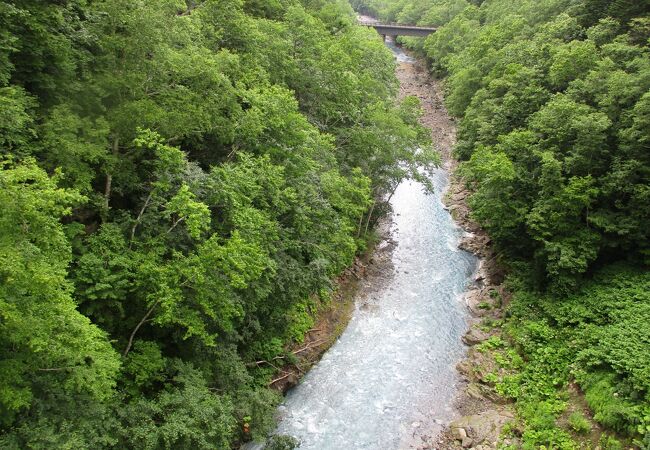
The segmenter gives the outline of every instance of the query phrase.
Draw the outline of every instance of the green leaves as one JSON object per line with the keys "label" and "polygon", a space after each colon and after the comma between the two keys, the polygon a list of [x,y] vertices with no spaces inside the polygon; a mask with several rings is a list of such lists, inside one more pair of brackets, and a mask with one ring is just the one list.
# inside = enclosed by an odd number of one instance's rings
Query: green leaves
{"label": "green leaves", "polygon": [[63,2],[0,1],[0,156],[4,156],[0,178],[0,416],[0,446],[11,448],[226,448],[247,438],[236,424],[246,416],[253,437],[263,436],[272,425],[272,410],[278,399],[267,387],[269,372],[246,365],[249,361],[278,356],[288,340],[300,340],[313,319],[308,305],[313,294],[326,291],[364,245],[363,228],[374,197],[390,192],[404,176],[419,177],[418,168],[434,162],[426,131],[417,124],[421,109],[414,98],[397,105],[393,57],[373,31],[354,25],[354,16],[346,1],[296,3],[229,0],[188,1],[72,0]]}
{"label": "green leaves", "polygon": [[343,131],[339,139],[343,143],[338,150],[340,160],[350,168],[359,167],[364,175],[372,178],[374,194],[390,194],[404,178],[417,178],[426,183],[426,179],[418,175],[420,169],[429,170],[437,163],[437,156],[430,151],[431,145],[430,136],[417,121],[422,113],[418,98],[406,97],[397,108],[391,108],[380,102],[369,106],[364,112],[359,123]]}
{"label": "green leaves", "polygon": [[31,111],[36,105],[35,100],[22,88],[15,86],[10,86],[6,87],[0,87],[0,150],[3,157],[12,156],[16,156],[21,157],[29,155],[33,152],[29,146],[35,136],[34,123],[34,119]]}
{"label": "green leaves", "polygon": [[650,87],[647,39],[641,43],[645,21],[623,14],[625,24],[608,18],[585,30],[584,6],[573,9],[563,2],[521,2],[514,6],[504,0],[484,3],[477,7],[437,0],[416,6],[407,1],[382,5],[370,0],[361,2],[392,18],[419,17],[424,23],[429,20],[440,28],[425,41],[423,48],[437,73],[446,74],[446,104],[451,113],[460,117],[456,154],[465,162],[462,173],[475,191],[470,203],[475,217],[490,233],[501,250],[510,257],[530,263],[543,285],[566,290],[600,258],[610,261],[629,256],[644,261],[648,246],[646,188],[650,183],[648,159],[637,152],[646,147],[647,125],[641,133],[646,92]]}
{"label": "green leaves", "polygon": [[0,176],[0,246],[0,309],[1,313],[0,336],[2,360],[0,367],[2,381],[0,407],[4,412],[4,426],[10,424],[17,414],[32,403],[34,390],[50,385],[55,386],[69,396],[89,396],[96,399],[110,398],[120,364],[104,333],[77,310],[71,296],[71,286],[65,275],[71,256],[70,247],[59,221],[62,216],[70,214],[72,205],[81,202],[83,198],[74,191],[58,188],[54,179],[36,166],[34,161],[29,159],[17,166],[3,161]]}
{"label": "green leaves", "polygon": [[476,183],[476,190],[470,201],[473,216],[481,222],[495,239],[511,242],[518,238],[527,208],[512,185],[516,183],[517,176],[514,165],[505,153],[496,149],[488,147],[480,147],[472,156],[470,161],[462,166],[461,172],[466,175],[468,179]]}
{"label": "green leaves", "polygon": [[210,212],[207,206],[203,203],[195,201],[196,196],[190,191],[187,184],[183,184],[179,190],[167,203],[165,207],[167,213],[174,218],[173,223],[168,232],[170,232],[179,223],[184,220],[190,236],[195,239],[200,239],[202,232],[207,231],[210,227]]}
{"label": "green leaves", "polygon": [[584,394],[595,421],[608,428],[637,441],[646,438],[649,386],[647,376],[648,365],[645,348],[649,335],[646,318],[650,302],[647,273],[627,265],[614,265],[595,273],[592,280],[583,284],[570,295],[550,295],[532,291],[524,285],[518,285],[509,308],[509,318],[504,329],[511,345],[520,352],[525,361],[497,384],[497,390],[514,398],[519,417],[524,423],[523,446],[558,445],[558,439],[564,439],[568,449],[576,447],[577,443],[569,438],[563,415],[568,402],[575,408],[574,394],[567,384],[577,382]]}
{"label": "green leaves", "polygon": [[[646,347],[649,334],[647,317],[650,300],[648,296],[648,274],[629,266],[617,265],[598,272],[591,281],[582,285],[576,292],[566,296],[556,296],[517,292],[510,307],[512,318],[506,329],[529,362],[522,370],[518,397],[528,405],[542,394],[558,398],[564,395],[550,384],[551,378],[539,379],[540,369],[556,377],[560,374],[560,385],[573,378],[585,392],[586,400],[593,412],[595,420],[613,430],[642,438],[645,434],[648,394],[650,390]],[[521,388],[528,385],[528,392]]]}
{"label": "green leaves", "polygon": [[122,447],[149,449],[194,448],[202,449],[228,448],[235,424],[232,401],[229,397],[212,394],[202,373],[190,365],[177,360],[172,363],[170,368],[174,375],[164,389],[152,399],[142,398],[134,399],[120,411],[126,428],[120,432]]}
{"label": "green leaves", "polygon": [[42,135],[44,148],[41,154],[41,161],[47,169],[52,170],[59,168],[63,171],[63,181],[65,185],[73,188],[85,194],[92,193],[92,185],[97,175],[94,168],[106,165],[108,161],[108,137],[109,131],[107,122],[102,118],[82,118],[77,114],[73,112],[71,105],[63,104],[53,108],[40,130]]}
{"label": "green leaves", "polygon": [[553,57],[553,61],[549,69],[549,80],[556,88],[561,89],[566,88],[570,82],[576,79],[584,77],[593,68],[594,68],[599,57],[596,46],[592,41],[580,41],[574,40],[558,48]]}

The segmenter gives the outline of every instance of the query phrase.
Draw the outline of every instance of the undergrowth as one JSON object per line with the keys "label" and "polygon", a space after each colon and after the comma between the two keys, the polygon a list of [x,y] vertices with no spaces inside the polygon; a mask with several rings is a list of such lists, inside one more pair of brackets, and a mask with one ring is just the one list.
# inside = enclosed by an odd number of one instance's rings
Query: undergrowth
{"label": "undergrowth", "polygon": [[[503,327],[503,338],[492,338],[478,346],[478,351],[491,351],[501,371],[490,375],[490,382],[499,394],[515,401],[519,422],[507,430],[507,434],[518,438],[523,449],[554,449],[599,448],[612,450],[632,446],[650,450],[650,274],[621,265],[602,270],[574,294],[563,298],[537,294],[513,282],[513,299],[507,310],[508,319]],[[568,385],[574,381],[583,393],[594,420],[606,430],[596,443],[587,435],[591,428],[591,421],[579,412],[571,413]]]}

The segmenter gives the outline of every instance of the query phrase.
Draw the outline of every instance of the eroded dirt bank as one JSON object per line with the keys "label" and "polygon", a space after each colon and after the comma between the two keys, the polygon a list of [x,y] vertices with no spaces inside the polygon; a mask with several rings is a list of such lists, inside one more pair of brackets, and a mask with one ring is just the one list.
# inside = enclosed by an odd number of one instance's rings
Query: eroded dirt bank
{"label": "eroded dirt bank", "polygon": [[463,381],[455,400],[454,405],[458,418],[445,426],[443,430],[433,442],[421,445],[420,449],[448,449],[471,448],[482,450],[496,448],[501,428],[513,418],[510,407],[496,394],[491,386],[483,382],[483,375],[497,367],[489,354],[480,351],[478,345],[489,339],[494,332],[489,324],[501,317],[503,304],[507,302],[508,296],[502,287],[503,271],[499,266],[488,235],[470,217],[470,210],[467,204],[469,192],[460,177],[455,173],[458,165],[452,154],[456,139],[456,122],[447,112],[444,105],[444,91],[441,81],[432,78],[422,60],[416,59],[414,63],[400,63],[397,70],[397,76],[400,82],[400,97],[415,96],[420,99],[424,112],[421,122],[431,130],[434,145],[442,156],[443,165],[450,175],[450,184],[444,198],[445,204],[455,220],[467,233],[458,246],[480,257],[480,264],[473,285],[465,295],[465,301],[472,317],[469,329],[463,338],[464,343],[469,347],[466,356],[457,366]]}

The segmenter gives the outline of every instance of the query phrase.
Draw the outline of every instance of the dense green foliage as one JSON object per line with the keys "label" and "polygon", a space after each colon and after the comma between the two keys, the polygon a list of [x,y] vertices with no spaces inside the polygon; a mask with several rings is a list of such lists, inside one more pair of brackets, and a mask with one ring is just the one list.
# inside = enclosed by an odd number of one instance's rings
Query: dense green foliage
{"label": "dense green foliage", "polygon": [[476,217],[489,232],[499,247],[510,259],[530,263],[538,282],[564,292],[593,266],[624,258],[640,262],[650,255],[650,63],[650,2],[599,2],[594,0],[487,1],[478,6],[464,0],[416,2],[406,0],[387,3],[368,1],[368,5],[386,19],[438,26],[440,30],[416,44],[429,57],[436,72],[446,76],[447,105],[451,113],[462,118],[459,126],[457,155],[466,162],[463,173],[476,189],[471,205]]}
{"label": "dense green foliage", "polygon": [[0,448],[226,448],[250,437],[241,427],[247,421],[253,436],[263,435],[272,424],[270,414],[279,397],[267,387],[272,371],[249,363],[281,355],[287,342],[301,339],[310,324],[315,294],[326,297],[332,281],[363,246],[372,205],[427,158],[424,133],[417,123],[420,105],[412,99],[395,104],[394,60],[375,34],[356,25],[348,3],[332,1],[180,0],[13,0],[0,3]]}
{"label": "dense green foliage", "polygon": [[[470,202],[474,216],[492,237],[499,254],[519,278],[505,330],[518,352],[513,352],[504,341],[499,344],[503,366],[515,373],[498,384],[503,393],[517,400],[517,408],[527,427],[522,440],[528,448],[573,446],[570,433],[557,427],[566,405],[566,384],[572,379],[583,389],[595,419],[609,429],[637,440],[638,445],[650,446],[650,385],[648,381],[650,342],[647,262],[650,254],[650,9],[649,1],[555,0],[484,0],[353,0],[355,8],[385,20],[439,27],[428,39],[402,39],[428,59],[436,76],[444,76],[448,111],[460,118],[456,154],[463,161],[460,172],[474,192]],[[576,415],[569,428],[576,432],[586,427]]]}
{"label": "dense green foliage", "polygon": [[[628,267],[615,265],[600,271],[577,291],[566,297],[531,293],[519,286],[509,309],[511,316],[505,324],[506,334],[523,359],[502,341],[497,343],[496,358],[504,372],[495,377],[496,390],[506,397],[517,400],[516,408],[524,424],[523,441],[528,448],[538,448],[543,445],[569,449],[578,448],[570,433],[583,434],[591,429],[591,424],[578,414],[569,414],[569,431],[560,425],[568,411],[570,397],[567,387],[574,380],[584,392],[586,402],[593,414],[594,419],[606,428],[623,436],[631,436],[642,449],[650,445],[650,354],[647,350],[650,343],[650,272]],[[615,448],[611,437],[602,439],[611,443],[604,448]]]}

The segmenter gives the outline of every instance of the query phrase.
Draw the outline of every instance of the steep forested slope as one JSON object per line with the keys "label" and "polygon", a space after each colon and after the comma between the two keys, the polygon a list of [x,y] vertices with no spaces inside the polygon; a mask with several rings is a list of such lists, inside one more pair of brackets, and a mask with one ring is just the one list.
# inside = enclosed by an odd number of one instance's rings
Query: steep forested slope
{"label": "steep forested slope", "polygon": [[[427,25],[444,25],[421,45],[437,71],[447,76],[447,106],[452,113],[461,117],[457,153],[462,160],[471,160],[465,167],[469,179],[478,183],[473,203],[475,214],[509,257],[534,262],[534,269],[541,282],[549,283],[560,290],[574,285],[576,279],[594,265],[622,258],[641,260],[650,252],[647,223],[650,218],[648,130],[648,107],[650,82],[649,17],[632,17],[650,9],[639,2],[616,2],[600,12],[591,2],[553,0],[541,2],[486,2],[478,6],[465,2],[391,2],[383,13],[387,20],[414,20]],[[421,12],[414,16],[415,3]]]}
{"label": "steep forested slope", "polygon": [[370,205],[416,167],[415,146],[426,146],[426,134],[417,126],[418,102],[393,103],[396,85],[392,57],[373,33],[356,26],[348,3],[327,1],[185,0],[17,0],[0,2],[0,448],[227,448],[248,436],[241,427],[247,421],[254,436],[266,432],[278,396],[266,387],[272,372],[249,363],[281,355],[285,342],[300,338],[311,325],[312,294],[328,297],[332,278],[348,265],[363,244]]}
{"label": "steep forested slope", "polygon": [[403,39],[427,57],[435,74],[445,78],[447,108],[460,119],[456,152],[462,162],[460,172],[474,192],[470,202],[474,216],[490,234],[501,257],[517,281],[511,283],[515,293],[506,330],[523,357],[523,361],[502,350],[502,363],[516,374],[494,382],[504,395],[515,398],[525,425],[524,444],[534,449],[541,445],[572,447],[571,437],[556,426],[566,407],[566,385],[573,379],[586,391],[586,400],[600,423],[632,439],[640,446],[650,446],[650,327],[648,281],[649,277],[650,235],[650,7],[649,1],[554,0],[534,1],[398,0],[354,0],[353,5],[384,20],[440,27],[425,40]]}

